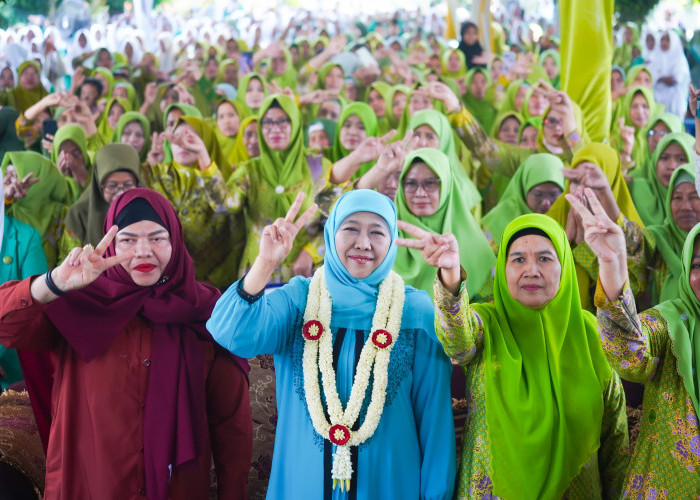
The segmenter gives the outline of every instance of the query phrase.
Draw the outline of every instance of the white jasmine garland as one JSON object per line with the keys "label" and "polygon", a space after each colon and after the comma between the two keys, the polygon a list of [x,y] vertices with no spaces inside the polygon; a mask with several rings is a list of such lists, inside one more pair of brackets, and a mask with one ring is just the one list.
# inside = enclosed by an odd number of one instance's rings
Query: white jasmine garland
{"label": "white jasmine garland", "polygon": [[[334,440],[345,443],[337,446],[333,461],[332,475],[335,487],[339,480],[341,490],[349,490],[353,470],[351,465],[349,447],[361,445],[374,434],[383,413],[388,381],[388,368],[391,351],[399,336],[405,293],[403,279],[392,270],[380,285],[372,325],[372,330],[361,351],[349,400],[344,411],[336,387],[336,374],[332,365],[333,357],[332,334],[330,329],[332,301],[326,285],[324,267],[320,267],[315,273],[309,287],[304,318],[305,329],[308,322],[317,321],[323,326],[321,336],[316,341],[305,337],[303,361],[304,386],[307,406],[315,431],[325,439],[331,440],[331,428],[337,426],[333,432]],[[359,417],[372,371],[374,376],[371,398],[364,421],[357,431],[349,432]],[[325,418],[317,370],[321,371],[321,379],[330,422]]]}

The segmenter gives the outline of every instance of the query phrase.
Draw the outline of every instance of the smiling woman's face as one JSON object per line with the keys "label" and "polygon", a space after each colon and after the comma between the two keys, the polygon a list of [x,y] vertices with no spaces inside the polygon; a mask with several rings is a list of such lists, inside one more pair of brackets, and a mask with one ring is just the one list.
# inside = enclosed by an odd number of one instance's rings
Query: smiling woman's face
{"label": "smiling woman's face", "polygon": [[335,235],[336,251],[340,260],[350,275],[357,279],[366,278],[382,263],[388,252],[391,244],[391,237],[387,223],[381,216],[371,212],[355,212],[347,217],[341,224]]}

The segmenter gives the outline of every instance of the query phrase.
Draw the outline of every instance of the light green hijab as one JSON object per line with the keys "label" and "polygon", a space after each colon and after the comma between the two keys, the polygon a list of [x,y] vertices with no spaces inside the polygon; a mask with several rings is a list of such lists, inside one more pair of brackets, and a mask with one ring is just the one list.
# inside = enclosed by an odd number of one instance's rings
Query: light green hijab
{"label": "light green hijab", "polygon": [[[449,49],[445,51],[442,56],[442,75],[451,78],[459,78],[465,76],[467,73],[467,66],[465,57],[464,53],[460,50],[455,48],[456,49]],[[450,71],[448,68],[448,61],[453,52],[458,55],[460,62],[460,68],[456,71]]]}
{"label": "light green hijab", "polygon": [[539,64],[544,70],[544,63],[547,57],[551,57],[555,63],[559,71],[554,78],[550,79],[550,83],[557,89],[561,88],[560,87],[560,77],[561,63],[560,54],[557,50],[553,49],[549,49],[542,52],[539,57]]}
{"label": "light green hijab", "polygon": [[[456,235],[460,251],[460,261],[468,272],[467,285],[469,291],[473,296],[480,290],[491,274],[495,259],[492,251],[478,223],[471,213],[470,201],[457,186],[449,160],[445,154],[434,148],[421,148],[407,155],[400,178],[401,183],[414,163],[425,163],[436,175],[441,180],[439,204],[435,215],[416,217],[409,209],[401,186],[396,193],[396,204],[398,218],[433,233],[441,234],[450,232]],[[394,268],[408,284],[426,291],[432,296],[433,290],[433,282],[436,273],[435,268],[426,264],[419,250],[399,247]],[[409,237],[401,231],[399,237]]]}
{"label": "light green hijab", "polygon": [[681,255],[688,232],[681,229],[674,220],[671,210],[671,205],[674,189],[682,183],[689,182],[695,186],[695,171],[693,165],[687,164],[678,168],[672,175],[669,186],[673,188],[667,190],[665,205],[667,213],[663,224],[647,227],[648,231],[654,235],[657,249],[661,255],[670,273],[670,277],[660,284],[660,296],[652,298],[652,303],[657,304],[667,300],[679,298],[680,294],[678,279],[681,275]]}
{"label": "light green hijab", "polygon": [[665,203],[668,187],[663,186],[657,175],[657,165],[662,154],[669,145],[674,142],[680,145],[686,154],[686,158],[689,162],[693,158],[694,138],[688,134],[684,133],[672,133],[667,135],[659,142],[650,162],[645,163],[645,171],[633,180],[630,191],[639,215],[646,226],[663,224],[667,216],[668,207]]}
{"label": "light green hijab", "polygon": [[499,202],[483,219],[483,225],[490,233],[494,241],[500,244],[503,231],[510,222],[519,216],[532,213],[526,201],[529,191],[539,184],[550,182],[557,184],[563,192],[565,188],[565,180],[562,172],[564,165],[560,158],[554,155],[546,153],[530,155],[516,171],[503,194]]}
{"label": "light green hijab", "polygon": [[[486,419],[491,453],[493,494],[503,498],[536,499],[560,499],[581,468],[599,448],[603,411],[602,393],[613,375],[600,344],[596,317],[581,308],[573,256],[563,228],[554,220],[542,214],[529,214],[516,218],[504,230],[496,265],[493,304],[475,304],[474,308],[480,316],[484,326],[483,347]],[[558,291],[554,298],[540,309],[529,309],[513,298],[508,289],[506,278],[507,251],[512,238],[519,230],[538,229],[547,234],[555,249],[561,265],[561,276]]]}
{"label": "light green hijab", "polygon": [[250,72],[243,76],[239,81],[239,85],[237,90],[236,101],[242,105],[246,111],[246,114],[249,115],[257,112],[258,110],[250,108],[246,103],[245,97],[251,80],[254,79],[258,79],[261,83],[264,95],[267,96],[266,79],[261,74],[254,72]]}
{"label": "light green hijab", "polygon": [[[247,113],[245,108],[239,101],[231,99],[222,99],[216,106],[214,119],[212,124],[223,153],[230,164],[233,164],[234,150],[237,137],[241,132],[240,125],[246,117]],[[218,127],[218,123],[216,117],[218,115],[219,107],[225,103],[229,103],[234,108],[239,120],[239,131],[235,136],[231,137],[224,135]]]}
{"label": "light green hijab", "polygon": [[645,151],[645,157],[643,165],[638,165],[628,173],[629,177],[634,178],[643,177],[652,161],[653,152],[649,151],[648,135],[650,130],[660,122],[662,122],[668,127],[670,131],[669,133],[680,133],[685,131],[683,123],[678,116],[670,113],[664,112],[652,117],[644,131]]}
{"label": "light green hijab", "polygon": [[487,70],[483,68],[477,67],[470,70],[467,74],[466,81],[467,91],[463,98],[464,105],[477,120],[486,131],[491,131],[497,115],[497,109],[485,98],[477,98],[472,94],[471,89],[472,81],[477,73],[481,73],[485,78],[488,86],[492,83],[490,76]]}
{"label": "light green hijab", "polygon": [[150,149],[151,141],[150,122],[144,115],[137,111],[130,111],[123,114],[118,120],[112,142],[117,143],[121,143],[121,139],[125,127],[132,122],[138,122],[141,126],[145,141],[145,142],[139,153],[140,160],[144,162]]}
{"label": "light green hijab", "polygon": [[[372,109],[368,104],[361,102],[353,102],[344,106],[339,117],[337,124],[333,146],[332,155],[333,160],[337,161],[349,155],[351,151],[345,148],[340,141],[340,135],[344,124],[350,116],[355,115],[359,117],[364,126],[367,137],[376,137],[378,125],[377,118]],[[371,168],[375,162],[371,161],[360,166],[354,177],[359,178]]]}
{"label": "light green hijab", "polygon": [[105,110],[100,119],[98,126],[98,132],[102,137],[105,143],[111,142],[116,128],[114,129],[109,125],[109,121],[108,119],[110,111],[115,104],[119,104],[123,109],[125,113],[133,110],[132,109],[131,105],[127,99],[121,98],[109,98],[105,107]]}
{"label": "light green hijab", "polygon": [[[635,138],[632,153],[632,159],[637,167],[643,165],[648,151],[646,135],[647,126],[638,128],[632,123],[630,110],[634,96],[641,92],[648,104],[650,121],[653,116],[657,113],[656,108],[653,91],[647,87],[636,86],[631,88],[624,97],[622,103],[621,114],[625,119],[625,125],[631,126],[635,128]],[[622,145],[619,129],[616,123],[612,135],[613,143],[619,147]]]}
{"label": "light green hijab", "polygon": [[378,136],[381,136],[387,133],[391,128],[392,103],[388,97],[393,96],[391,85],[383,81],[376,81],[367,88],[365,101],[369,103],[369,96],[371,91],[374,90],[382,97],[385,103],[385,113],[383,117],[378,117]]}
{"label": "light green hijab", "polygon": [[700,305],[690,285],[689,280],[693,256],[693,247],[700,230],[700,223],[690,231],[685,240],[681,256],[681,269],[678,282],[679,294],[678,298],[664,302],[655,307],[667,321],[671,345],[671,350],[677,361],[677,371],[692,402],[696,415],[700,415],[700,375],[698,364],[700,357]]}
{"label": "light green hijab", "polygon": [[405,95],[407,99],[407,104],[412,91],[411,87],[407,85],[399,84],[401,85],[396,85],[391,88],[386,97],[387,103],[387,114],[389,122],[389,129],[395,129],[398,127],[401,116],[395,117],[393,111],[393,100],[396,93],[401,93]]}
{"label": "light green hijab", "polygon": [[284,73],[281,75],[273,75],[270,70],[269,80],[277,82],[282,89],[289,88],[296,92],[297,88],[297,72],[291,54],[287,48],[283,48],[281,49],[286,61],[286,65]]}

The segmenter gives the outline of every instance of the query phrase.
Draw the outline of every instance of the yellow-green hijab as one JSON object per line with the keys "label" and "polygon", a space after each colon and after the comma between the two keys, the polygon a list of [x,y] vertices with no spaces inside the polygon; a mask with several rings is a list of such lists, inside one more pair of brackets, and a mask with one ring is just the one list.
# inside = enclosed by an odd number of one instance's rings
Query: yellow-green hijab
{"label": "yellow-green hijab", "polygon": [[262,85],[264,95],[267,96],[266,79],[261,74],[254,72],[249,72],[240,79],[237,91],[236,100],[243,106],[246,111],[246,114],[258,113],[258,109],[253,109],[248,106],[245,98],[248,88],[251,79],[258,79]]}
{"label": "yellow-green hijab", "polygon": [[[596,317],[581,308],[573,256],[563,228],[550,218],[540,214],[529,214],[517,218],[505,228],[497,260],[494,287],[494,303],[473,305],[484,324],[483,348],[486,414],[491,457],[493,494],[503,498],[536,499],[560,499],[581,468],[599,448],[603,411],[602,393],[612,377],[612,372],[600,345]],[[561,266],[561,276],[557,295],[539,310],[527,308],[514,299],[509,292],[506,279],[507,247],[515,233],[535,227],[547,234],[557,253]]]}
{"label": "yellow-green hijab", "polygon": [[258,115],[251,115],[241,121],[241,123],[238,134],[235,141],[234,147],[229,158],[234,168],[239,164],[250,159],[247,151],[245,147],[244,138],[245,129],[253,122],[258,123]]}
{"label": "yellow-green hijab", "polygon": [[[217,138],[223,153],[229,163],[233,165],[234,151],[237,137],[242,132],[240,126],[247,115],[246,109],[244,107],[239,101],[231,99],[223,99],[216,105],[215,114],[213,125]],[[219,108],[223,103],[228,103],[232,105],[239,119],[239,131],[234,137],[225,136],[218,127],[216,117]]]}
{"label": "yellow-green hijab", "polygon": [[128,111],[122,115],[117,123],[112,141],[112,142],[120,144],[124,129],[129,123],[136,121],[140,124],[144,135],[145,142],[139,153],[140,160],[144,162],[150,149],[151,141],[150,123],[146,117],[137,111]]}
{"label": "yellow-green hijab", "polygon": [[133,110],[128,100],[123,98],[109,98],[104,111],[100,119],[98,126],[98,132],[102,137],[105,143],[111,142],[116,128],[112,129],[109,124],[108,117],[111,109],[115,104],[119,104],[123,109],[125,113]]}
{"label": "yellow-green hijab", "polygon": [[[349,155],[352,152],[348,150],[340,143],[340,134],[344,124],[350,116],[355,115],[359,117],[364,126],[367,137],[376,137],[378,125],[377,118],[372,109],[369,105],[362,102],[353,102],[344,106],[338,119],[332,152],[333,160],[337,161]],[[356,179],[360,177],[370,169],[375,162],[369,162],[360,166],[360,167],[355,175]]]}
{"label": "yellow-green hijab", "polygon": [[[430,216],[416,217],[408,208],[402,186],[397,190],[395,203],[398,218],[433,233],[441,234],[450,232],[456,235],[460,251],[460,262],[468,272],[467,289],[472,296],[478,293],[490,275],[495,259],[492,251],[478,223],[471,213],[470,201],[456,183],[447,156],[437,149],[429,148],[422,148],[412,152],[406,157],[400,179],[401,183],[415,161],[425,163],[436,175],[441,180],[439,204],[436,213]],[[425,262],[419,250],[399,247],[394,268],[408,284],[426,291],[432,296],[433,282],[437,271]],[[410,237],[401,231],[399,237]]]}
{"label": "yellow-green hijab", "polygon": [[195,132],[202,140],[210,156],[211,161],[215,163],[219,170],[226,180],[231,175],[232,169],[226,158],[223,154],[217,139],[214,129],[201,118],[183,115],[179,118],[175,130],[181,123],[187,123],[193,128]]}
{"label": "yellow-green hijab", "polygon": [[19,82],[21,75],[27,68],[32,67],[36,70],[40,78],[41,75],[41,68],[38,62],[34,60],[31,60],[22,62],[17,71],[17,83],[15,88],[8,92],[9,101],[9,105],[17,110],[21,114],[48,94],[47,90],[45,89],[40,80],[36,88],[30,90],[22,87]]}

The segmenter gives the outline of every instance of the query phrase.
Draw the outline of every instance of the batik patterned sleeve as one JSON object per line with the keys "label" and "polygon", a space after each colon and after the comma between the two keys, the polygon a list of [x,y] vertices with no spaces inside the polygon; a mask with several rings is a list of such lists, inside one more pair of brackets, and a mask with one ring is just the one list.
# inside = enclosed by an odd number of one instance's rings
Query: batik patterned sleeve
{"label": "batik patterned sleeve", "polygon": [[660,315],[651,310],[638,315],[631,287],[626,283],[621,295],[616,301],[608,301],[602,286],[598,280],[595,296],[598,326],[603,349],[610,363],[623,379],[635,382],[644,383],[654,377],[659,363],[659,353],[664,352],[663,348],[668,339],[668,327]]}
{"label": "batik patterned sleeve", "polygon": [[491,138],[470,112],[463,107],[459,112],[448,115],[450,123],[460,138],[476,159],[491,172],[498,173],[508,177],[511,177],[524,160],[531,154],[529,150],[501,142],[495,139]]}
{"label": "batik patterned sleeve", "polygon": [[471,306],[465,284],[466,278],[466,272],[462,269],[461,274],[462,285],[459,294],[455,296],[445,288],[438,275],[434,282],[434,301],[436,308],[435,314],[436,334],[446,354],[463,366],[470,364],[475,359],[483,344],[484,327],[481,319]]}

